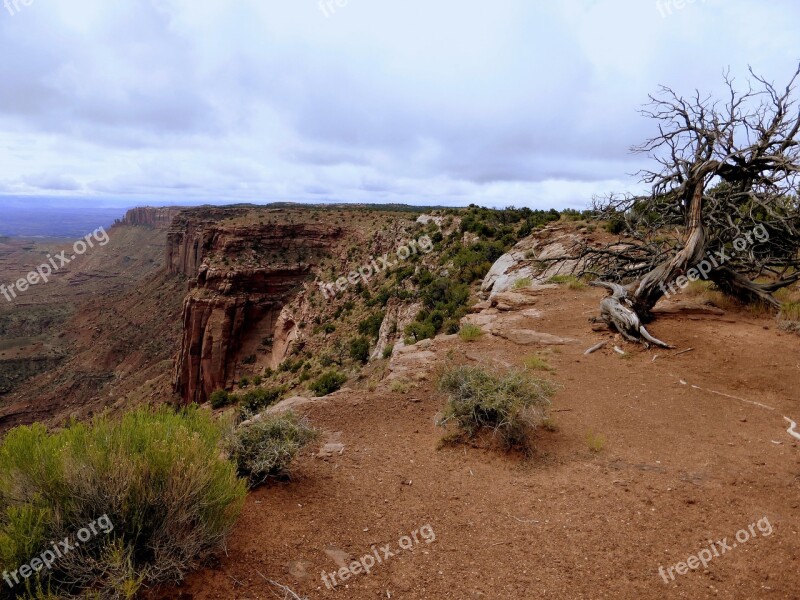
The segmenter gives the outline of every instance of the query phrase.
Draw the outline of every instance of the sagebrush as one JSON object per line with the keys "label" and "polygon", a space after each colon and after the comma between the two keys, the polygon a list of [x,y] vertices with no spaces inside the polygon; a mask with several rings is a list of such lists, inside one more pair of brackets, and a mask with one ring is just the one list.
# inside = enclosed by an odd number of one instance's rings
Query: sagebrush
{"label": "sagebrush", "polygon": [[465,438],[473,439],[486,429],[492,431],[506,448],[518,448],[527,451],[532,450],[532,437],[537,427],[545,417],[554,389],[552,384],[533,377],[522,371],[513,370],[503,375],[493,375],[479,367],[461,366],[446,371],[440,379],[440,389],[448,394],[448,401],[438,423],[443,426],[454,423]]}

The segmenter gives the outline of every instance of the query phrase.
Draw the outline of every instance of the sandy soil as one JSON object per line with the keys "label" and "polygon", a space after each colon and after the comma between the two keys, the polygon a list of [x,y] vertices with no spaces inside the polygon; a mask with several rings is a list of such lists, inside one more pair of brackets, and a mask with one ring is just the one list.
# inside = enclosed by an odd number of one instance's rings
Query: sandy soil
{"label": "sandy soil", "polygon": [[[545,291],[533,304],[543,315],[526,321],[525,327],[577,340],[577,343],[548,348],[520,346],[489,334],[475,343],[438,339],[426,380],[406,393],[348,391],[304,411],[323,432],[320,442],[297,461],[294,480],[257,489],[249,497],[226,551],[213,566],[194,575],[180,588],[159,592],[160,598],[258,600],[285,596],[267,578],[311,599],[748,598],[800,599],[800,444],[787,433],[784,415],[800,421],[800,336],[779,332],[773,321],[745,314],[665,314],[650,326],[651,333],[679,348],[675,351],[647,350],[614,341],[614,335],[593,331],[587,319],[596,313],[602,292],[593,289]],[[442,433],[433,422],[445,399],[436,389],[436,373],[448,363],[478,363],[493,369],[519,364],[534,352],[546,357],[555,370],[541,374],[559,384],[551,414],[559,430],[538,433],[537,455],[530,460],[481,447],[437,448]],[[412,546],[329,590],[320,575],[390,544]],[[674,566],[705,549],[713,555],[707,567],[679,575]],[[344,449],[326,457],[315,456],[327,440],[342,442]],[[595,434],[606,439],[599,453],[590,450],[586,435]],[[607,338],[612,344],[588,357],[582,351]],[[626,358],[612,351],[616,342],[630,353]],[[749,540],[737,543],[735,536],[743,528]]]}

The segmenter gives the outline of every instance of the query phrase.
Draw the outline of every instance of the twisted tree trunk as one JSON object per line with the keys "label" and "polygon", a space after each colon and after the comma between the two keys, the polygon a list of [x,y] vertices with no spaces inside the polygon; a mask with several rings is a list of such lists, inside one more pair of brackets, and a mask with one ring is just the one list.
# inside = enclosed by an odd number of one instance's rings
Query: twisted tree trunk
{"label": "twisted tree trunk", "polygon": [[652,344],[669,348],[668,344],[651,336],[641,322],[648,320],[651,310],[667,291],[667,287],[679,276],[684,274],[701,260],[707,251],[707,241],[702,219],[702,203],[704,187],[704,177],[700,176],[694,186],[689,209],[686,240],[683,248],[667,261],[657,266],[638,281],[624,287],[618,284],[597,281],[593,285],[605,287],[613,293],[601,302],[601,316],[606,323],[612,326],[630,341],[639,342],[648,347]]}

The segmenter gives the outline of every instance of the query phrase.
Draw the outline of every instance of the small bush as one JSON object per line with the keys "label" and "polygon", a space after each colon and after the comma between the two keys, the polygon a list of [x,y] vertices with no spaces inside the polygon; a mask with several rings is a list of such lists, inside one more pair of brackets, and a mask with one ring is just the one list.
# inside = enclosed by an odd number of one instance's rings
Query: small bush
{"label": "small bush", "polygon": [[256,375],[253,379],[253,383],[255,386],[259,386],[262,384],[263,380],[261,376],[260,375]]}
{"label": "small bush", "polygon": [[554,391],[550,383],[529,377],[525,372],[512,371],[502,376],[494,376],[478,367],[461,366],[445,372],[440,381],[440,389],[448,394],[448,401],[439,422],[442,427],[453,421],[467,439],[473,439],[483,430],[492,430],[506,448],[518,448],[527,451],[532,450],[532,435],[545,416],[545,410]]}
{"label": "small bush", "polygon": [[627,229],[627,227],[623,219],[613,218],[607,222],[606,221],[605,227],[606,231],[612,234],[616,235],[620,234]]}
{"label": "small bush", "polygon": [[459,336],[462,341],[469,342],[475,341],[479,339],[484,333],[482,329],[478,326],[473,324],[466,324],[462,326],[459,332]]}
{"label": "small bush", "polygon": [[209,398],[212,409],[218,409],[230,404],[232,399],[230,394],[224,390],[220,389],[215,391],[211,394]]}
{"label": "small bush", "polygon": [[412,345],[424,339],[433,338],[436,334],[436,328],[434,324],[415,321],[406,326],[405,333],[405,341],[408,345]]}
{"label": "small bush", "polygon": [[245,377],[243,377],[239,380],[238,384],[240,388],[245,388],[249,386],[250,382],[249,378]]}
{"label": "small bush", "polygon": [[359,336],[350,341],[349,352],[351,358],[364,364],[368,363],[369,357],[369,352],[370,344],[366,337],[362,336]]}
{"label": "small bush", "polygon": [[50,589],[50,597],[65,598],[76,596],[107,599],[132,598],[140,586],[180,580],[190,571],[198,567],[210,553],[220,547],[239,514],[246,491],[245,482],[237,478],[234,465],[220,457],[221,428],[208,412],[195,408],[183,410],[140,408],[115,421],[104,415],[87,424],[75,424],[51,434],[41,424],[10,430],[0,445],[0,570],[13,571],[50,547],[50,540],[74,539],[79,530],[106,517],[111,526],[56,560],[51,570],[42,570],[28,580],[32,588]]}
{"label": "small bush", "polygon": [[243,413],[248,413],[252,414],[258,412],[280,400],[285,392],[285,387],[279,387],[275,388],[259,388],[251,390],[240,396],[240,407]]}
{"label": "small bush", "polygon": [[394,346],[395,345],[391,344],[385,347],[382,354],[383,359],[389,359],[392,355],[394,350]]}
{"label": "small bush", "polygon": [[325,373],[309,385],[309,389],[314,392],[317,396],[323,396],[337,391],[347,380],[347,376],[335,370],[332,370]]}
{"label": "small bush", "polygon": [[239,474],[247,478],[251,488],[264,483],[269,477],[289,476],[289,465],[304,446],[315,439],[316,433],[305,420],[298,419],[293,413],[289,412],[278,415],[270,416],[239,427],[229,437],[227,448],[229,455],[237,466]]}
{"label": "small bush", "polygon": [[358,330],[361,335],[376,339],[378,338],[381,326],[383,322],[385,314],[382,310],[371,315],[366,319],[360,322],[358,326]]}

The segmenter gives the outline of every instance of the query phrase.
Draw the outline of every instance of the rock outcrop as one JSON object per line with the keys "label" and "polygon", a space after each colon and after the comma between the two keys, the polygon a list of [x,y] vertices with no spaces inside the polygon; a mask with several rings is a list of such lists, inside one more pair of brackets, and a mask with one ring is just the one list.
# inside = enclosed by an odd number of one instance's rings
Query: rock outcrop
{"label": "rock outcrop", "polygon": [[555,275],[570,274],[579,270],[582,264],[580,259],[574,257],[571,253],[575,246],[585,240],[580,235],[559,225],[551,225],[543,230],[521,240],[507,253],[503,255],[494,263],[482,282],[481,291],[487,296],[505,292],[513,288],[516,281],[527,279],[533,284],[543,284]]}

